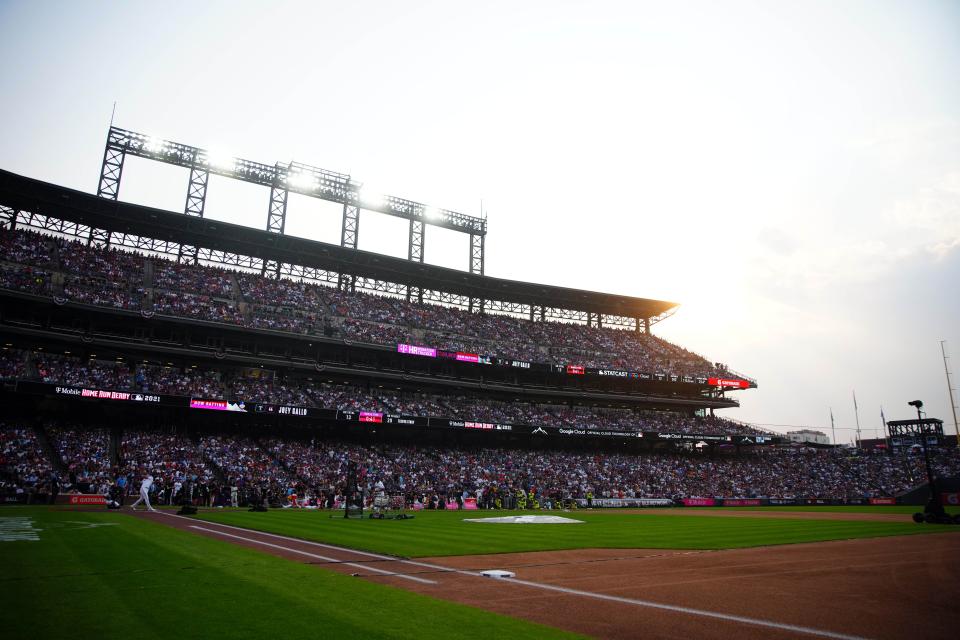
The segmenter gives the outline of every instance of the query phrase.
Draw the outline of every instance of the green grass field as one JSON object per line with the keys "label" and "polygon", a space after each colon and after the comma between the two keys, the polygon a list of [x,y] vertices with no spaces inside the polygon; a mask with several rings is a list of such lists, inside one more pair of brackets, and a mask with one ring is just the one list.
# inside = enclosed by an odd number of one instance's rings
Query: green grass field
{"label": "green grass field", "polygon": [[944,527],[916,524],[905,514],[902,523],[736,517],[711,517],[675,515],[658,515],[656,509],[634,514],[611,511],[577,511],[563,514],[586,522],[584,524],[554,525],[498,525],[463,522],[464,518],[489,517],[516,512],[488,512],[426,511],[417,513],[415,519],[402,521],[350,520],[330,516],[329,512],[277,510],[266,513],[250,513],[244,510],[203,511],[200,517],[211,521],[371,551],[406,557],[460,555],[585,548],[722,549],[883,536],[910,535],[944,531]]}
{"label": "green grass field", "polygon": [[554,629],[442,601],[290,561],[117,513],[50,510],[43,507],[8,507],[0,510],[0,525],[12,518],[30,518],[40,530],[39,541],[0,542],[1,585],[0,628],[8,639],[65,638],[232,638],[448,638],[452,629],[463,638],[518,637],[547,638],[575,637]]}
{"label": "green grass field", "polygon": [[[6,638],[201,637],[259,638],[276,636],[281,629],[283,637],[392,637],[447,638],[455,628],[457,637],[569,637],[559,631],[331,572],[114,512],[75,511],[37,507],[11,507],[0,510],[0,533],[11,518],[29,518],[39,530],[39,541],[0,542],[1,626]],[[432,556],[598,547],[619,548],[719,549],[868,537],[960,531],[960,528],[913,524],[906,511],[894,507],[869,511],[905,514],[903,523],[664,515],[654,510],[638,513],[579,511],[568,514],[586,524],[562,525],[500,525],[465,523],[462,518],[504,514],[495,512],[422,512],[405,521],[345,520],[325,512],[274,510],[264,514],[230,509],[201,511],[201,519],[356,548],[404,556]]]}
{"label": "green grass field", "polygon": [[[845,506],[775,506],[743,507],[696,507],[695,510],[726,511],[733,509],[738,511],[797,512],[842,513],[870,513],[909,514],[923,511],[923,506],[894,505],[888,506],[849,505]],[[954,508],[947,508],[946,511],[951,514],[960,512]]]}

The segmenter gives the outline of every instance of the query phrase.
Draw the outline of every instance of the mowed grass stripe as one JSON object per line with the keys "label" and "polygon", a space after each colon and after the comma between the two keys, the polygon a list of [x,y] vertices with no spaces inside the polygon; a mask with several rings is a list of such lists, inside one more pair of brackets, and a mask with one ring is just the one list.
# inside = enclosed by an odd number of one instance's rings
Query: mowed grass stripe
{"label": "mowed grass stripe", "polygon": [[[755,506],[733,507],[694,507],[690,510],[726,511],[733,510],[739,511],[778,512],[842,513],[900,514],[908,515],[925,510],[923,506],[900,505],[878,506],[856,505],[830,506],[824,505],[812,505],[808,506]],[[951,514],[960,513],[956,508],[949,507],[945,510]]]}
{"label": "mowed grass stripe", "polygon": [[565,525],[507,525],[468,523],[462,519],[506,515],[512,512],[419,512],[415,519],[402,521],[348,520],[322,512],[291,510],[276,510],[266,513],[251,513],[240,510],[202,511],[201,519],[368,551],[407,557],[457,555],[591,548],[725,549],[856,538],[919,534],[945,531],[942,527],[915,524],[907,516],[902,523],[837,520],[804,520],[792,518],[710,517],[675,515],[658,515],[654,510],[637,514],[580,511],[564,514],[586,523]]}
{"label": "mowed grass stripe", "polygon": [[458,637],[477,638],[502,637],[562,638],[574,636],[549,628],[361,580],[116,513],[55,511],[42,508],[11,508],[0,511],[0,517],[31,517],[41,530],[39,542],[0,542],[2,599],[0,623],[5,639],[126,637],[168,640],[172,637],[247,638],[371,638],[448,638],[454,628]]}

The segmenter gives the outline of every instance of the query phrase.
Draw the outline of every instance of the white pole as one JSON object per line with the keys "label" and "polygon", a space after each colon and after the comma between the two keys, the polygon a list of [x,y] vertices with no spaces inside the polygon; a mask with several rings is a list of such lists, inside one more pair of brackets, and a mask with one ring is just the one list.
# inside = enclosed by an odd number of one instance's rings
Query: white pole
{"label": "white pole", "polygon": [[955,427],[956,445],[960,449],[960,427],[958,427],[957,408],[955,400],[955,396],[956,390],[953,386],[952,381],[952,375],[949,369],[947,361],[948,358],[945,346],[946,341],[940,341],[948,387],[948,391],[953,417]]}
{"label": "white pole", "polygon": [[830,416],[832,433],[833,443],[835,446],[838,444],[836,438],[835,427],[834,416],[832,412],[832,406],[830,409]]}
{"label": "white pole", "polygon": [[857,402],[855,393],[855,389],[853,392],[853,401],[855,409],[856,427],[856,444],[857,448],[860,448],[861,432]]}

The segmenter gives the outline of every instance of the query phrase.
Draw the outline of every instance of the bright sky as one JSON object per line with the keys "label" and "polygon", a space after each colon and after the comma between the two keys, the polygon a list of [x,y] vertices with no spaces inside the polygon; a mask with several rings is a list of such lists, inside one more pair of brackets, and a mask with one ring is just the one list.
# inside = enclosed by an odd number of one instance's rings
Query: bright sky
{"label": "bright sky", "polygon": [[[960,7],[955,1],[653,2],[269,2],[18,2],[0,1],[0,168],[94,192],[113,101],[117,101],[117,126],[264,162],[296,160],[352,175],[382,192],[477,215],[482,201],[489,214],[488,275],[678,301],[683,306],[654,332],[759,379],[760,388],[740,393],[742,408],[727,415],[755,423],[829,428],[829,406],[836,415],[839,441],[849,441],[855,422],[851,392],[856,391],[865,438],[877,432],[882,404],[888,419],[910,418],[915,397],[953,429],[939,341],[946,340],[960,375]],[[128,159],[120,196],[126,200],[182,211],[187,170]],[[212,178],[208,199],[208,216],[264,228],[268,194],[263,188]],[[287,232],[332,242],[339,242],[340,209],[292,196]],[[361,215],[360,248],[406,256],[406,222],[367,212]],[[426,235],[426,261],[467,269],[467,237],[431,228]]]}

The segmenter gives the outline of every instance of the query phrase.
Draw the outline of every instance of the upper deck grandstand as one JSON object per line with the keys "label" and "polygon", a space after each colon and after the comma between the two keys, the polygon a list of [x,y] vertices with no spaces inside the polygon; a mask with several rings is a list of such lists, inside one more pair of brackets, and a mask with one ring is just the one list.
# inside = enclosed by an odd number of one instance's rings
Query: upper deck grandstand
{"label": "upper deck grandstand", "polygon": [[[203,150],[110,128],[97,196],[5,172],[0,173],[0,293],[7,301],[0,325],[5,341],[3,376],[18,395],[103,397],[105,391],[184,409],[225,407],[275,416],[292,415],[323,421],[378,422],[419,427],[495,429],[515,437],[538,432],[588,437],[653,436],[652,442],[749,443],[775,441],[770,435],[712,413],[738,404],[727,392],[757,386],[753,380],[652,334],[651,327],[673,313],[677,303],[494,278],[484,275],[486,220],[389,196],[370,197],[348,176],[297,164],[269,166],[238,159],[216,162]],[[123,161],[130,154],[190,168],[190,178],[184,214],[118,201]],[[212,173],[271,187],[266,231],[203,218],[207,179]],[[343,203],[341,246],[284,234],[288,192]],[[356,249],[361,208],[407,219],[410,227],[408,260]],[[444,227],[470,235],[469,272],[423,264],[424,225]]]}
{"label": "upper deck grandstand", "polygon": [[[6,173],[2,174],[5,227],[18,232],[4,240],[6,287],[51,296],[57,299],[153,314],[170,315],[304,335],[319,335],[394,347],[406,343],[519,363],[520,368],[540,365],[608,370],[609,375],[664,380],[682,377],[700,384],[738,377],[740,387],[755,385],[695,354],[653,336],[650,327],[674,311],[675,303],[496,279],[483,275],[486,220],[431,208],[398,198],[386,198],[373,205],[363,204],[360,186],[352,192],[350,177],[336,179],[337,188],[330,192],[319,177],[330,173],[309,168],[316,182],[304,182],[307,168],[287,169],[282,178],[286,190],[344,202],[342,247],[282,235],[286,195],[279,212],[272,200],[266,232],[202,219],[205,182],[198,197],[193,166],[186,216],[118,202],[110,207],[97,197]],[[117,198],[123,157],[129,153],[178,164],[188,150],[195,159],[206,152],[168,142],[158,147],[133,133],[111,128],[98,195]],[[410,260],[404,260],[355,250],[359,209],[365,208],[410,218]],[[424,223],[465,231],[471,236],[471,273],[422,264]],[[207,171],[264,184],[264,175],[240,172],[241,160],[225,171],[208,161]],[[59,237],[23,233],[24,228],[50,232]],[[273,175],[272,198],[280,176]]]}

